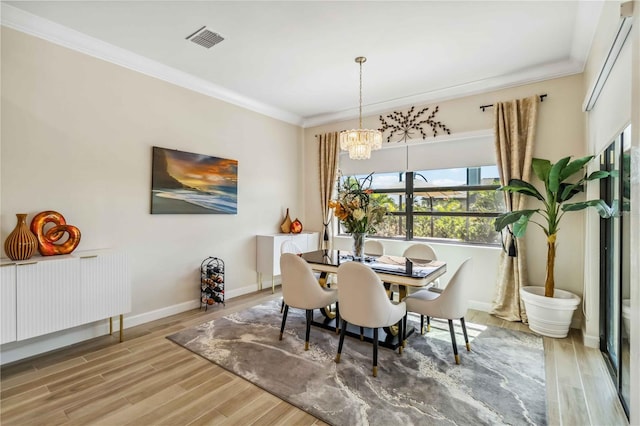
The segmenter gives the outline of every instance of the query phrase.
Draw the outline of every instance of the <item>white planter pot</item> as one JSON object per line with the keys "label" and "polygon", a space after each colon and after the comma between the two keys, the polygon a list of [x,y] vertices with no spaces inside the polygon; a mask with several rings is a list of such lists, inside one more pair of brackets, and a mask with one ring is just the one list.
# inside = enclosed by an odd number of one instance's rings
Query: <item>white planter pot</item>
{"label": "white planter pot", "polygon": [[555,289],[554,293],[554,297],[544,297],[544,287],[538,286],[529,286],[520,288],[520,294],[524,302],[529,323],[529,327],[532,331],[545,336],[557,338],[563,338],[567,336],[571,322],[572,317],[580,302],[581,298],[571,292]]}

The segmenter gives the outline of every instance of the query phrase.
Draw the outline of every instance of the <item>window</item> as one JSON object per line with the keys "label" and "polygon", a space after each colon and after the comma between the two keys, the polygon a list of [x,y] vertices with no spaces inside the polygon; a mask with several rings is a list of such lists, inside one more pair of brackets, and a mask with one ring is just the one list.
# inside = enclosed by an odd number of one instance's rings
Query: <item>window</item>
{"label": "window", "polygon": [[[383,237],[410,240],[419,239],[476,244],[500,244],[500,234],[493,230],[493,219],[505,210],[503,194],[495,190],[500,186],[497,166],[482,166],[484,167],[459,168],[390,173],[377,173],[372,176],[372,196],[386,204],[389,212],[382,224],[377,227],[376,237]],[[363,179],[366,175],[357,175],[356,178]],[[341,226],[340,232],[345,233]]]}

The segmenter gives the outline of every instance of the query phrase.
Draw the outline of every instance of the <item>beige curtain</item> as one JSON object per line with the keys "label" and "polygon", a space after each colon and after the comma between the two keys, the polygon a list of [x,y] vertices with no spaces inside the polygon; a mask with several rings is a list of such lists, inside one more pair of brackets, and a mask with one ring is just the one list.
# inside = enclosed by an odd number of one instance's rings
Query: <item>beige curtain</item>
{"label": "beige curtain", "polygon": [[[497,162],[500,176],[501,184],[505,185],[513,178],[529,181],[531,170],[532,157],[537,117],[538,95],[532,97],[495,104],[494,126],[495,130],[495,143]],[[506,320],[527,322],[526,314],[519,293],[521,287],[527,286],[527,271],[525,245],[523,237],[516,242],[510,232],[503,232],[503,243],[506,250],[501,252],[497,283],[497,291],[490,313]],[[511,194],[504,192],[507,211],[525,209],[525,197],[519,194]]]}
{"label": "beige curtain", "polygon": [[331,210],[328,206],[331,199],[336,179],[338,167],[339,152],[338,131],[317,136],[319,144],[319,163],[320,197],[321,202],[322,216],[324,228],[321,232],[320,244],[321,248],[328,248],[329,242],[331,238],[329,225],[332,217]]}

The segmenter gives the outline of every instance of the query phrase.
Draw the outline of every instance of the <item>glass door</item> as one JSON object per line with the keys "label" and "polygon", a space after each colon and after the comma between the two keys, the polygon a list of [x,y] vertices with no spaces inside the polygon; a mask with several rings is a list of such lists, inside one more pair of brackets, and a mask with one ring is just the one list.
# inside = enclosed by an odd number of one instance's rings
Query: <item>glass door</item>
{"label": "glass door", "polygon": [[629,324],[630,264],[629,224],[630,204],[630,126],[601,154],[601,169],[612,173],[610,178],[601,181],[601,198],[616,209],[617,213],[611,218],[601,220],[600,233],[601,254],[600,269],[600,346],[625,409],[628,416],[629,386],[629,349],[630,345]]}

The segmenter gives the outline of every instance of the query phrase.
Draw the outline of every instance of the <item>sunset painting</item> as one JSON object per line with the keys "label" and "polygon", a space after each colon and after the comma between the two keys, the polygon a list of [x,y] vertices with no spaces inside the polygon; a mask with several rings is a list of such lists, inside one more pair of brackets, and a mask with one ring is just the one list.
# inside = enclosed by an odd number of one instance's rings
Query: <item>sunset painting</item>
{"label": "sunset painting", "polygon": [[157,147],[153,147],[151,214],[237,214],[237,160],[226,159]]}

